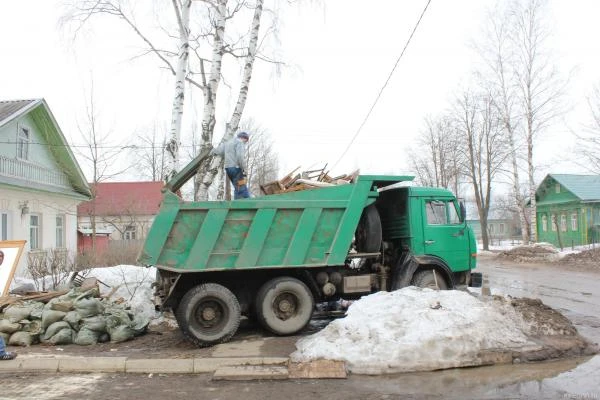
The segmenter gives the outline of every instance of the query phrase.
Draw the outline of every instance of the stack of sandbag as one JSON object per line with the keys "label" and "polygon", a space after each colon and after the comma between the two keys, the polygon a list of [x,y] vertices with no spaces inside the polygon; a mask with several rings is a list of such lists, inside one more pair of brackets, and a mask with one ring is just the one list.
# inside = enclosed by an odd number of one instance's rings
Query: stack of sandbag
{"label": "stack of sandbag", "polygon": [[140,315],[134,315],[123,305],[115,303],[105,299],[98,298],[99,294],[97,288],[86,290],[75,288],[64,295],[53,299],[46,304],[34,301],[27,301],[7,307],[0,316],[0,334],[9,345],[22,346],[27,346],[41,342],[56,345],[72,344],[89,345],[110,341],[116,343],[129,340],[144,333],[149,323],[149,319]]}

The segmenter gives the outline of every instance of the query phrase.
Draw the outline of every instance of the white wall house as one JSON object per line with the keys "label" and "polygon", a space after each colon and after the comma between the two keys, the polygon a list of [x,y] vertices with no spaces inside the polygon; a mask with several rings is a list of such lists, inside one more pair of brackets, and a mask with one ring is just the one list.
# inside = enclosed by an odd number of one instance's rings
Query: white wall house
{"label": "white wall house", "polygon": [[0,101],[0,240],[26,240],[27,244],[17,270],[17,275],[26,275],[28,254],[42,254],[53,249],[66,249],[73,257],[77,250],[77,205],[91,197],[90,189],[83,174],[45,100],[33,100]]}

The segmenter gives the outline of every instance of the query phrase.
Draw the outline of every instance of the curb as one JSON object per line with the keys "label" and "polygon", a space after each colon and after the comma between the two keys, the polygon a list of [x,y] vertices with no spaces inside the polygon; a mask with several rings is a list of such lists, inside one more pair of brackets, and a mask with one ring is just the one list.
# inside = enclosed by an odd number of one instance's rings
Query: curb
{"label": "curb", "polygon": [[100,372],[107,373],[152,373],[175,374],[190,374],[213,373],[220,368],[229,367],[260,366],[287,367],[289,361],[288,357],[255,357],[203,358],[175,359],[132,359],[125,357],[57,357],[55,358],[24,358],[5,361],[0,361],[0,373],[7,372],[41,372],[86,373]]}

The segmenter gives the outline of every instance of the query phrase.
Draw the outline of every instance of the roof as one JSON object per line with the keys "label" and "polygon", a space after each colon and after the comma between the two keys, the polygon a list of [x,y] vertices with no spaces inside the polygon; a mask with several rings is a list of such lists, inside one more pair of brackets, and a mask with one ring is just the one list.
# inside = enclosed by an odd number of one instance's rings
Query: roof
{"label": "roof", "polygon": [[600,200],[600,175],[587,175],[565,174],[550,174],[543,180],[545,181],[549,176],[555,180],[577,197],[583,201],[589,201]]}
{"label": "roof", "polygon": [[27,111],[37,100],[33,99],[28,100],[1,101],[0,102],[0,126],[5,124]]}
{"label": "roof", "polygon": [[[7,101],[0,101],[0,127],[1,127],[21,116],[28,114],[39,128],[39,132],[43,135],[43,140],[49,144],[49,148],[60,169],[68,176],[70,186],[79,198],[88,199],[91,197],[90,188],[80,167],[62,131],[44,98],[40,99],[15,100]],[[44,186],[37,189],[47,190]]]}
{"label": "roof", "polygon": [[148,182],[102,182],[92,186],[92,192],[95,192],[95,198],[90,201],[81,203],[78,207],[78,215],[82,216],[94,214],[100,216],[143,215],[153,215],[157,214],[162,200],[162,189],[165,184],[161,181],[152,181]]}

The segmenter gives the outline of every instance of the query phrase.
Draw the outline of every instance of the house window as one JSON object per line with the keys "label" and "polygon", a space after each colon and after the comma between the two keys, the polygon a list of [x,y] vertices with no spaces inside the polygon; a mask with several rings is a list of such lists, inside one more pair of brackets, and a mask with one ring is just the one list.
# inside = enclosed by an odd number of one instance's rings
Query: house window
{"label": "house window", "polygon": [[40,248],[41,236],[41,232],[40,227],[41,223],[41,219],[40,215],[36,214],[30,214],[30,249],[34,250]]}
{"label": "house window", "polygon": [[555,232],[557,231],[557,226],[556,215],[554,214],[552,214],[551,217],[552,231]]}
{"label": "house window", "polygon": [[548,216],[544,215],[542,217],[542,231],[545,232],[547,231],[547,217]]}
{"label": "house window", "polygon": [[123,239],[126,240],[136,240],[136,226],[134,225],[128,225],[126,228],[124,233],[123,234]]}
{"label": "house window", "polygon": [[492,224],[490,224],[489,229],[490,234],[493,234],[494,232],[494,225]]}
{"label": "house window", "polygon": [[505,226],[504,223],[500,223],[499,226],[499,232],[500,234],[504,234],[505,230]]}
{"label": "house window", "polygon": [[8,212],[0,212],[0,240],[9,240],[9,237],[8,232],[10,231],[9,226],[10,221],[9,214]]}
{"label": "house window", "polygon": [[65,221],[65,216],[63,215],[57,215],[56,218],[56,248],[64,248],[65,246],[65,227],[64,229]]}
{"label": "house window", "polygon": [[576,213],[572,213],[571,218],[571,230],[573,231],[577,231],[578,227],[577,222],[577,213],[575,212]]}
{"label": "house window", "polygon": [[23,126],[19,126],[17,142],[17,157],[21,159],[28,159],[28,154],[30,139],[30,129]]}
{"label": "house window", "polygon": [[560,193],[560,185],[561,184],[557,183],[555,185],[555,191],[556,193]]}
{"label": "house window", "polygon": [[561,223],[561,232],[566,232],[567,230],[567,219],[565,214],[561,214],[560,225]]}

